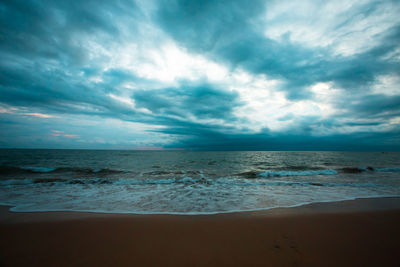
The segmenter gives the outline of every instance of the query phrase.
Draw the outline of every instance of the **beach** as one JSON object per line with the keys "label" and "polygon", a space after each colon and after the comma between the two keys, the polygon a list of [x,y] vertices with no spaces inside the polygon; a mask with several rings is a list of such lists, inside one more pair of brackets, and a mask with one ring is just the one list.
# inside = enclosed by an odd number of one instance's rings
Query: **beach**
{"label": "beach", "polygon": [[62,212],[17,213],[8,211],[9,207],[1,206],[0,227],[0,266],[252,266],[256,265],[271,266],[399,266],[400,262],[400,228],[400,198],[373,198],[324,203],[316,203],[290,208],[281,208],[262,211],[233,213],[210,215],[150,215]]}
{"label": "beach", "polygon": [[348,0],[344,1],[196,0],[156,0],[80,1],[0,0],[0,267],[95,266],[174,267],[209,266],[335,266],[400,266],[400,1]]}

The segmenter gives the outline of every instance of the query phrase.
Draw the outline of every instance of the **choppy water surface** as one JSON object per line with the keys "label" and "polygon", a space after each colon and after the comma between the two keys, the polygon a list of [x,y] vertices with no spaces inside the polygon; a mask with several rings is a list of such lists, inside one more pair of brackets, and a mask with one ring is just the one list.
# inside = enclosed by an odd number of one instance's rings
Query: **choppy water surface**
{"label": "choppy water surface", "polygon": [[361,197],[400,196],[400,153],[378,152],[236,152],[130,151],[64,150],[0,150],[0,204],[13,206],[12,211],[54,211],[58,210],[130,213],[157,213],[202,214],[263,209],[292,206],[313,202],[342,200]]}

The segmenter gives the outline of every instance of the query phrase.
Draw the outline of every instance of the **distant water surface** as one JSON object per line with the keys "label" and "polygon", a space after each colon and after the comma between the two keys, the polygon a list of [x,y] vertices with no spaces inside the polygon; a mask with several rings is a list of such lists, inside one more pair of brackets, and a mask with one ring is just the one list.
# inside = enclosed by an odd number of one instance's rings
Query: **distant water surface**
{"label": "distant water surface", "polygon": [[396,152],[252,152],[198,152],[176,151],[111,151],[89,150],[0,150],[0,204],[13,206],[12,211],[79,211],[135,213],[206,214],[237,211],[244,211],[293,206],[312,202],[333,201],[365,197],[400,196],[400,153]]}

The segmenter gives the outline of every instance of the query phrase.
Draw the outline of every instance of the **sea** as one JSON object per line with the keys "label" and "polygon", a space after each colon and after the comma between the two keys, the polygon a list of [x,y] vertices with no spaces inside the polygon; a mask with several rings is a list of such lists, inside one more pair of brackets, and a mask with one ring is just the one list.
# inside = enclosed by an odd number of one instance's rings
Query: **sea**
{"label": "sea", "polygon": [[11,206],[11,211],[18,212],[61,211],[77,211],[111,213],[156,214],[210,214],[262,210],[280,207],[291,207],[316,202],[324,202],[377,197],[400,197],[400,152],[302,152],[280,151],[222,151],[218,152],[192,151],[62,150],[42,150],[0,149],[0,205]]}

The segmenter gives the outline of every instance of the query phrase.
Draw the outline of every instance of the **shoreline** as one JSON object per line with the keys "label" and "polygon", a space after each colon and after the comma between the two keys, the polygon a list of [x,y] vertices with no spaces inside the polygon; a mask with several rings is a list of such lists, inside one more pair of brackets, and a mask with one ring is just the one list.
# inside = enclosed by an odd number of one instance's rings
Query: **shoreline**
{"label": "shoreline", "polygon": [[0,266],[7,266],[198,266],[250,266],[254,265],[273,266],[399,266],[400,247],[398,243],[400,239],[400,198],[368,198],[335,202],[313,203],[297,207],[270,209],[272,210],[209,215],[174,215],[156,214],[150,215],[71,212],[9,212],[8,207],[0,206]]}
{"label": "shoreline", "polygon": [[337,213],[352,213],[400,209],[400,197],[387,196],[387,197],[358,198],[335,201],[327,201],[306,203],[285,207],[276,207],[256,210],[234,211],[224,212],[187,214],[175,213],[135,213],[125,212],[121,213],[117,212],[80,211],[66,211],[62,210],[58,211],[12,211],[13,206],[0,204],[0,223],[9,223],[32,222],[51,221],[76,220],[90,218],[117,217],[178,217],[201,217],[252,216],[286,216],[306,214]]}

